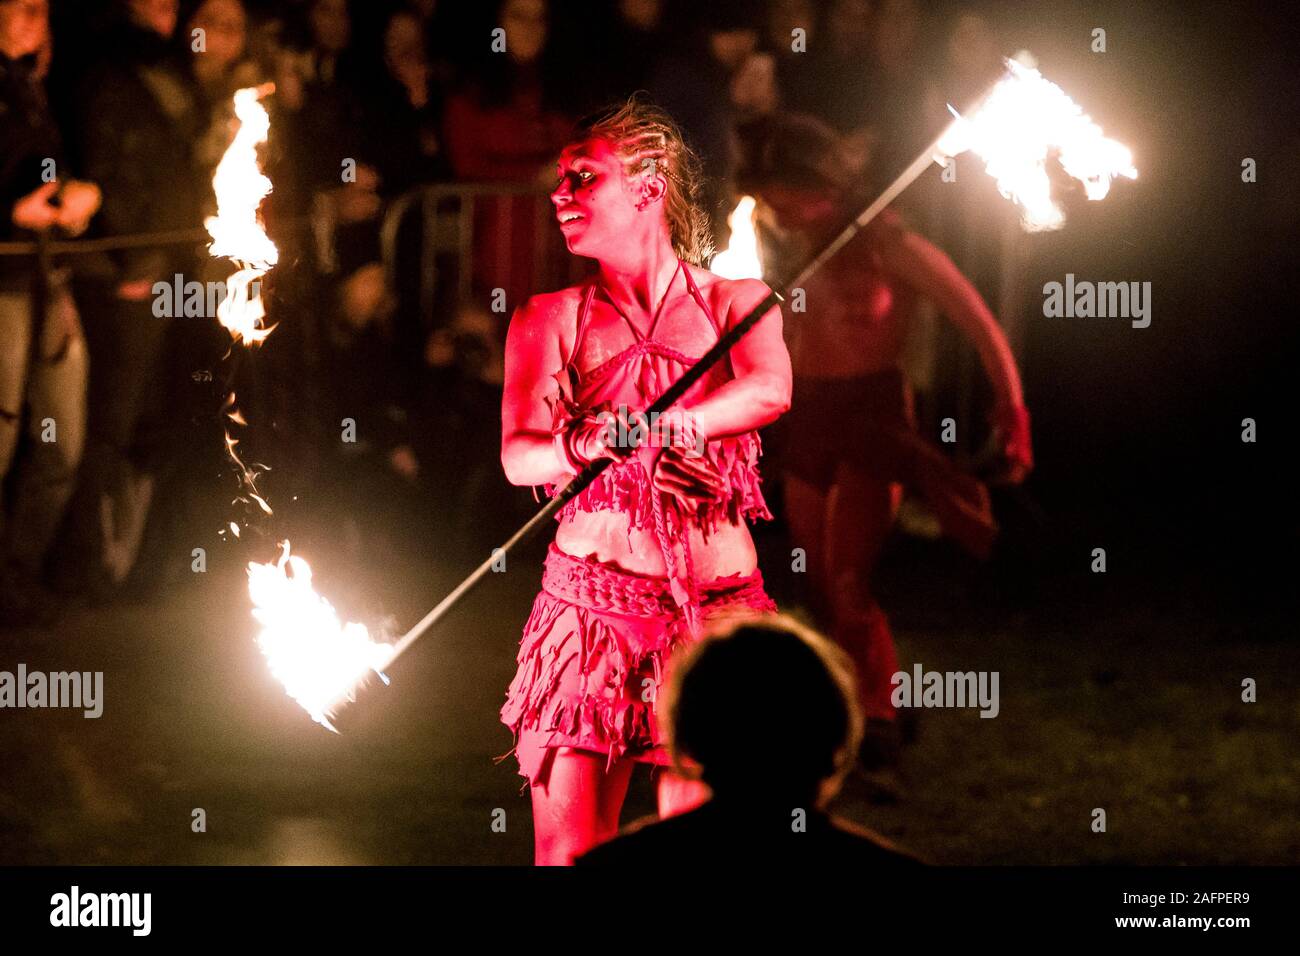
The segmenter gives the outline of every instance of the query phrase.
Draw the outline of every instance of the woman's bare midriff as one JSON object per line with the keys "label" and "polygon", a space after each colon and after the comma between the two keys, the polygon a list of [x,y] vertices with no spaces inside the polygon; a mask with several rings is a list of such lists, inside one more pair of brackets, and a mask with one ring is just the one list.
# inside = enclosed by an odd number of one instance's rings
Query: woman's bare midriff
{"label": "woman's bare midriff", "polygon": [[902,351],[902,338],[899,328],[891,322],[876,326],[843,324],[838,326],[811,322],[799,346],[800,354],[793,364],[794,376],[801,379],[841,379],[868,375],[896,367]]}
{"label": "woman's bare midriff", "polygon": [[884,371],[898,364],[906,336],[906,317],[914,307],[914,297],[906,289],[895,289],[863,256],[832,260],[832,265],[806,285],[809,311],[796,314],[784,327],[795,377],[802,378],[851,378]]}
{"label": "woman's bare midriff", "polygon": [[[559,523],[555,543],[560,550],[576,557],[611,563],[622,569],[636,574],[662,577],[667,573],[658,540],[652,530],[631,530],[629,548],[628,515],[617,512],[578,512]],[[707,542],[698,526],[691,525],[689,535],[696,580],[704,582],[735,574],[751,574],[757,567],[756,551],[747,525],[720,522],[715,532],[710,532]],[[681,549],[678,544],[675,549],[680,557]]]}

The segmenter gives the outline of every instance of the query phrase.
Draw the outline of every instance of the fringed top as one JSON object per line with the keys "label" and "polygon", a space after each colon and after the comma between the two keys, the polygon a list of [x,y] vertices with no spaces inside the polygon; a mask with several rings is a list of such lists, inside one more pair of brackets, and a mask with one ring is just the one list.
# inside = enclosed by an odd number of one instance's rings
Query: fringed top
{"label": "fringed top", "polygon": [[[685,526],[688,521],[701,528],[706,538],[721,522],[738,523],[741,518],[772,520],[762,493],[758,466],[762,443],[756,431],[707,441],[703,452],[721,476],[724,492],[712,502],[701,503],[695,514],[682,515],[675,497],[653,493],[650,473],[656,448],[642,447],[625,460],[613,464],[557,514],[560,521],[579,512],[617,511],[628,515],[630,530],[653,530],[659,542],[672,590],[693,631],[698,623],[698,593]],[[621,405],[632,411],[643,411],[697,360],[652,338],[658,315],[644,337],[627,321],[637,341],[588,372],[579,372],[571,362],[556,377],[559,394],[549,399],[553,415],[553,433],[561,432],[573,419],[606,411],[617,415]],[[687,409],[733,377],[729,359],[718,363],[687,391],[680,404]],[[573,355],[578,355],[597,284],[594,280],[585,292],[579,313]],[[720,336],[724,333],[685,265],[678,260],[690,292]],[[677,569],[671,545],[674,539],[683,542],[685,569]],[[561,486],[547,484],[546,493],[553,496]]]}

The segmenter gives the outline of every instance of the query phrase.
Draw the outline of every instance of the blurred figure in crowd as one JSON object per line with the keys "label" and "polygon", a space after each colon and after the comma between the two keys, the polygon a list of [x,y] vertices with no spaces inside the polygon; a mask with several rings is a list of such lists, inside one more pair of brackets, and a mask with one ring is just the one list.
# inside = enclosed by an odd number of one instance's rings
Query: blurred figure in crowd
{"label": "blurred figure in crowd", "polygon": [[864,105],[862,125],[855,128],[853,147],[870,147],[870,168],[876,170],[881,178],[893,177],[947,118],[945,103],[930,78],[935,49],[922,40],[931,35],[917,0],[877,0],[870,21],[869,95]]}
{"label": "blurred figure in crowd", "polygon": [[[9,507],[0,499],[0,625],[30,623],[51,618],[57,605],[39,584],[44,560],[75,483],[85,436],[87,351],[65,270],[46,272],[43,258],[0,255],[0,483],[14,470]],[[50,52],[48,0],[0,0],[0,188],[0,241],[26,240],[55,231],[68,237],[82,234],[102,199],[96,185],[73,178],[37,72],[44,72]]]}
{"label": "blurred figure in crowd", "polygon": [[[558,248],[558,239],[547,225],[551,211],[541,188],[555,185],[554,161],[571,128],[573,117],[562,108],[547,0],[502,0],[488,29],[504,29],[504,50],[482,56],[447,102],[445,129],[447,151],[455,177],[464,182],[537,187],[537,195],[473,197],[473,266],[461,261],[460,269],[471,268],[470,297],[459,302],[447,322],[432,330],[424,353],[437,394],[425,396],[435,426],[421,444],[445,472],[433,474],[445,510],[458,516],[457,532],[472,533],[471,515],[493,509],[487,503],[511,494],[498,469],[488,466],[491,445],[483,441],[482,423],[498,414],[504,377],[504,344],[508,315],[546,281],[534,272],[540,245]],[[452,434],[456,445],[482,455],[469,468],[436,450]]]}
{"label": "blurred figure in crowd", "polygon": [[[995,318],[976,290],[944,253],[907,228],[893,210],[886,210],[810,279],[805,289],[810,310],[787,328],[795,377],[793,409],[781,428],[785,502],[793,542],[807,551],[814,612],[858,667],[860,701],[869,721],[861,759],[868,770],[890,767],[897,762],[898,744],[891,680],[899,666],[888,620],[868,584],[887,540],[905,487],[924,499],[947,532],[976,557],[988,558],[997,530],[986,486],[917,434],[911,388],[899,365],[914,297],[929,298],[975,347],[996,397],[992,417],[1003,456],[1003,479],[1016,484],[1032,467],[1029,424],[1016,363]],[[842,143],[828,127],[811,117],[778,116],[742,170],[742,188],[758,197],[767,229],[785,237],[787,255],[801,263],[838,231],[851,211],[845,207],[853,185],[842,157]],[[896,790],[897,780],[883,779],[883,786]]]}
{"label": "blurred figure in crowd", "polygon": [[[107,271],[89,281],[84,291],[88,311],[86,331],[91,356],[90,415],[83,475],[72,507],[73,537],[64,570],[70,585],[88,585],[101,597],[122,583],[135,564],[155,488],[155,478],[169,456],[166,434],[175,382],[170,380],[166,349],[176,318],[155,314],[153,285],[193,274],[194,258],[186,247],[174,244],[134,247],[113,254]],[[123,0],[120,21],[101,49],[102,59],[87,72],[77,102],[76,133],[86,172],[104,188],[103,212],[97,221],[102,234],[117,236],[193,229],[201,225],[200,200],[206,192],[192,153],[199,133],[198,96],[190,74],[169,43],[177,27],[177,0]]]}
{"label": "blurred figure in crowd", "polygon": [[[417,186],[450,180],[451,170],[441,138],[448,67],[430,58],[425,23],[418,8],[400,7],[389,16],[383,30],[373,86],[368,103],[368,140],[381,181],[381,197],[391,203]],[[430,329],[424,325],[420,297],[423,263],[421,255],[423,208],[405,218],[394,243],[393,281],[390,326],[385,330],[392,387],[388,393],[392,404],[408,411],[417,402],[427,373],[424,358]],[[391,467],[410,482],[419,478],[420,462],[415,449],[404,440],[387,450]],[[445,257],[437,262],[437,268],[444,267]]]}
{"label": "blurred figure in crowd", "polygon": [[[776,615],[742,622],[683,649],[671,664],[672,675],[662,701],[664,729],[678,773],[704,781],[713,796],[701,806],[662,821],[646,820],[576,859],[580,866],[674,867],[703,865],[842,865],[852,867],[915,867],[922,862],[871,831],[830,815],[826,808],[849,770],[862,732],[862,715],[856,701],[851,665],[840,650],[788,617]],[[778,694],[780,709],[756,729],[740,716],[753,714],[757,697]]]}
{"label": "blurred figure in crowd", "polygon": [[776,89],[780,108],[786,111],[819,115],[825,105],[844,95],[837,83],[838,78],[824,68],[830,38],[822,33],[817,4],[812,0],[770,0],[763,46],[773,57]]}
{"label": "blurred figure in crowd", "polygon": [[[279,96],[286,148],[278,168],[297,184],[297,203],[292,212],[310,217],[315,276],[310,288],[298,288],[311,299],[318,317],[321,375],[329,384],[321,396],[329,424],[322,430],[326,456],[325,481],[337,483],[343,501],[347,487],[363,487],[373,466],[382,462],[401,440],[404,417],[396,396],[393,329],[394,301],[380,262],[379,232],[386,185],[377,165],[384,146],[370,139],[377,125],[392,118],[375,113],[364,59],[356,50],[352,17],[346,0],[311,0],[305,6],[305,49],[283,56],[281,74],[285,96]],[[346,418],[356,422],[356,441],[339,441],[339,422]],[[354,525],[348,535],[355,541],[362,540]]]}
{"label": "blurred figure in crowd", "polygon": [[736,150],[735,131],[737,109],[733,103],[732,80],[756,50],[758,34],[754,5],[737,0],[720,0],[701,6],[693,20],[693,28],[680,49],[661,59],[654,72],[649,89],[654,99],[679,123],[689,144],[698,153],[703,164],[704,194],[700,200],[710,220],[715,247],[726,248],[727,217],[734,205],[731,192]]}
{"label": "blurred figure in crowd", "polygon": [[[553,161],[570,129],[573,117],[560,109],[550,48],[549,8],[546,0],[503,0],[492,26],[504,30],[505,51],[486,54],[465,85],[449,98],[446,113],[447,150],[456,178],[471,182],[547,186],[553,185]],[[501,359],[505,317],[536,285],[532,270],[536,243],[552,237],[537,227],[544,198],[486,198],[476,202],[473,283],[475,304],[484,309],[493,289],[505,290],[505,311],[496,314],[498,334],[490,346],[493,360],[485,370],[497,385],[502,381]]]}
{"label": "blurred figure in crowd", "polygon": [[[310,212],[317,220],[317,266],[327,273],[345,276],[377,258],[377,217],[382,204],[378,193],[380,179],[364,139],[369,128],[356,59],[351,50],[351,18],[346,0],[310,0],[305,6],[306,47],[298,51],[284,51],[277,76],[277,98],[283,117],[282,137],[288,144],[285,164],[300,188],[300,212]],[[335,233],[326,240],[322,233]]]}
{"label": "blurred figure in crowd", "polygon": [[213,171],[232,140],[236,122],[233,106],[233,95],[238,89],[254,86],[265,79],[256,65],[247,55],[247,16],[242,0],[201,0],[187,22],[186,34],[192,55],[190,61],[202,108],[209,119],[196,149],[196,158],[202,169]]}
{"label": "blurred figure in crowd", "polygon": [[[664,25],[664,0],[617,0],[612,22],[601,37],[600,43],[617,54],[603,58],[604,78],[599,86],[601,102],[623,100],[634,93],[648,88],[656,61],[669,40]],[[583,103],[580,107],[595,109],[600,103]]]}
{"label": "blurred figure in crowd", "polygon": [[443,91],[438,85],[439,75],[427,52],[423,26],[418,16],[410,10],[400,8],[389,17],[382,36],[381,67],[375,71],[379,76],[367,103],[368,140],[374,155],[385,198],[397,197],[417,184],[446,180],[450,173],[441,143]]}

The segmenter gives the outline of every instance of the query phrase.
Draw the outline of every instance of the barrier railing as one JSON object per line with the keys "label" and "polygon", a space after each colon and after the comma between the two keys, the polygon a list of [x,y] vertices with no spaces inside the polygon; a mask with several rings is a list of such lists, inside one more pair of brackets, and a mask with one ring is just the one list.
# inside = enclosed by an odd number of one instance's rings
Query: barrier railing
{"label": "barrier railing", "polygon": [[[390,289],[403,286],[403,244],[399,241],[408,222],[418,215],[419,241],[415,256],[418,317],[426,330],[437,324],[438,307],[455,308],[486,288],[513,289],[524,285],[529,292],[550,291],[576,282],[590,265],[568,252],[553,219],[554,213],[547,191],[537,186],[450,183],[419,186],[390,203],[380,229],[382,263]],[[485,225],[494,232],[489,238],[481,233]],[[527,235],[515,236],[517,230],[526,230]],[[527,260],[520,262],[520,246]],[[519,302],[508,302],[511,309]]]}

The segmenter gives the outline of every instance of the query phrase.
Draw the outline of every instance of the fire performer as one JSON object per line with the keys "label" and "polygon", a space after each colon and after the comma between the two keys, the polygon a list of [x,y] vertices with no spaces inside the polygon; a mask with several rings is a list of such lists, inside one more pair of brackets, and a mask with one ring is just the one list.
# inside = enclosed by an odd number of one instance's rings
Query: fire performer
{"label": "fire performer", "polygon": [[[868,727],[860,756],[867,771],[890,766],[897,761],[898,739],[891,680],[899,665],[889,624],[868,583],[891,530],[904,487],[919,495],[934,511],[944,531],[975,556],[987,559],[998,531],[985,485],[916,433],[911,388],[899,364],[906,333],[909,296],[930,298],[975,347],[996,395],[993,422],[1004,461],[1003,478],[1015,484],[1032,468],[1029,422],[1016,365],[1000,326],[977,291],[941,250],[905,228],[897,214],[888,209],[815,274],[804,290],[808,307],[788,335],[795,374],[795,408],[781,426],[784,497],[794,544],[806,547],[814,610],[855,663]],[[751,161],[741,175],[742,188],[757,195],[781,232],[816,249],[842,225],[850,183],[842,150],[834,132],[810,117],[786,116],[755,136]]]}
{"label": "fire performer", "polygon": [[703,785],[672,776],[655,720],[655,695],[672,651],[698,634],[703,621],[738,614],[772,612],[745,519],[771,518],[758,479],[759,429],[789,409],[792,370],[775,308],[670,411],[670,432],[652,428],[652,440],[636,448],[623,447],[609,427],[611,413],[624,421],[645,408],[728,329],[770,293],[760,280],[725,281],[702,267],[710,252],[706,217],[698,205],[699,167],[670,116],[635,99],[581,123],[558,163],[559,182],[551,197],[569,251],[597,261],[598,273],[578,286],[530,298],[513,316],[506,343],[502,461],[507,477],[515,485],[545,485],[552,495],[586,464],[604,455],[616,462],[559,513],[557,535],[548,552],[542,585],[523,633],[516,672],[500,716],[514,732],[520,771],[531,787],[538,864],[563,864],[615,833],[634,762],[657,764],[660,816],[683,812],[707,798]]}

